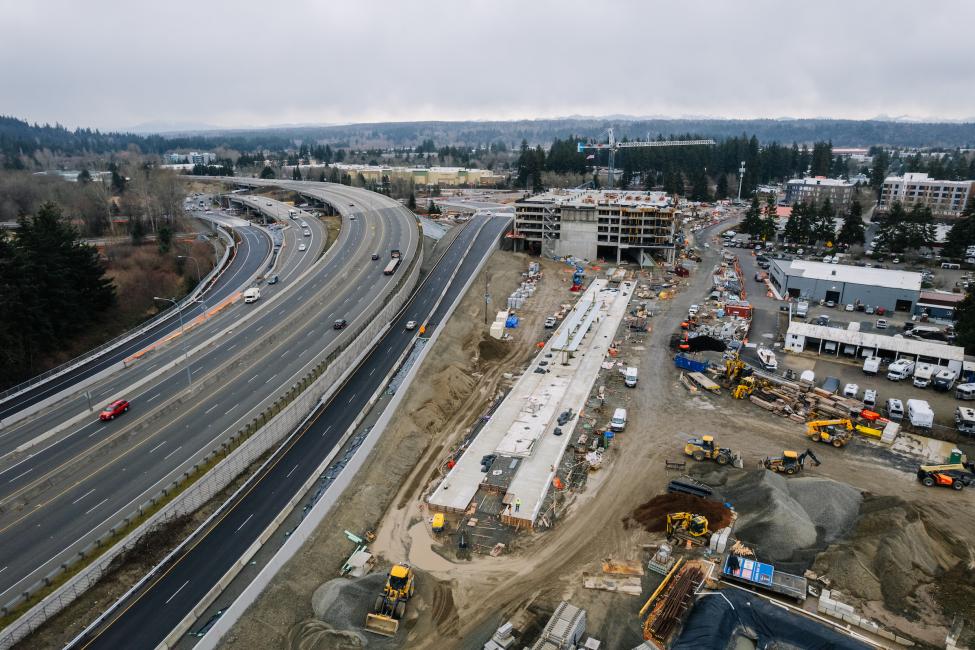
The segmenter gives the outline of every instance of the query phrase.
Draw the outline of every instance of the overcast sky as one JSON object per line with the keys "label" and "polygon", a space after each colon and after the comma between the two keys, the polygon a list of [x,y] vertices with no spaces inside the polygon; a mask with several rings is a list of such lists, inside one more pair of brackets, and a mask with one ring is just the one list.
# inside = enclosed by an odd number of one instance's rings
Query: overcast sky
{"label": "overcast sky", "polygon": [[879,115],[953,119],[975,118],[975,1],[689,0],[662,2],[647,0],[454,0],[447,2],[419,0],[192,0],[138,1],[0,0],[0,113],[35,121],[118,129],[144,124],[242,126],[440,119],[508,119],[584,115],[871,118]]}

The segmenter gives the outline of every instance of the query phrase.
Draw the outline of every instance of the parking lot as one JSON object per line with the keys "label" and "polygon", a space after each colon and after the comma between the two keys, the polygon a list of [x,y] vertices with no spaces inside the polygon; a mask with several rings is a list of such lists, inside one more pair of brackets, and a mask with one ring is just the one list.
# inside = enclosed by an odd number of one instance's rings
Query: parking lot
{"label": "parking lot", "polygon": [[[835,377],[840,380],[840,391],[848,383],[858,384],[858,397],[862,399],[865,388],[877,390],[877,411],[886,415],[883,406],[887,399],[896,398],[905,403],[909,399],[922,399],[928,402],[935,414],[936,436],[945,439],[956,439],[967,446],[971,439],[955,436],[954,415],[955,407],[973,404],[954,399],[954,391],[939,392],[930,387],[925,389],[915,388],[910,379],[897,382],[886,379],[886,364],[877,375],[867,375],[862,371],[863,360],[844,356],[784,353],[779,344],[776,348],[780,375],[792,369],[797,375],[805,370],[813,370],[818,385],[827,377]],[[757,262],[758,251],[741,248],[724,248],[726,252],[737,256],[744,276],[747,299],[753,307],[753,315],[749,338],[749,348],[742,353],[743,359],[757,365],[757,344],[771,345],[776,341],[781,341],[787,328],[788,312],[781,309],[788,304],[767,296],[766,285],[755,280],[755,274],[762,271]],[[915,322],[911,314],[904,312],[887,313],[882,316],[870,315],[860,311],[847,312],[841,304],[832,308],[811,302],[806,320],[813,323],[819,315],[828,317],[830,325],[846,328],[849,323],[858,322],[861,332],[873,332],[892,336],[904,333],[906,324]],[[967,271],[931,268],[934,286],[948,290],[964,278]],[[888,263],[888,267],[920,271],[919,267],[906,268],[906,264],[896,265]],[[882,318],[888,323],[886,329],[877,329],[877,321]]]}

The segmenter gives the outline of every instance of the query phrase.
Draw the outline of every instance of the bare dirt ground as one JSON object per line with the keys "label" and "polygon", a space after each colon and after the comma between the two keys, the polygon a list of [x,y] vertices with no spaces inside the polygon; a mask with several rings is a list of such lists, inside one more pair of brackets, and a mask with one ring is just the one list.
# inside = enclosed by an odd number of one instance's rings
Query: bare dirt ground
{"label": "bare dirt ground", "polygon": [[[480,647],[497,625],[511,618],[540,617],[565,598],[589,610],[590,632],[610,647],[631,647],[640,641],[637,613],[643,599],[582,589],[582,573],[595,570],[603,560],[643,560],[643,545],[661,541],[661,535],[625,523],[639,506],[663,491],[670,476],[664,469],[664,459],[679,459],[683,442],[692,434],[713,433],[719,443],[742,451],[747,467],[755,467],[760,458],[807,446],[802,427],[727,396],[692,396],[678,383],[667,341],[689,305],[699,301],[709,283],[708,273],[698,272],[677,296],[656,306],[653,332],[643,344],[623,348],[622,361],[642,368],[639,386],[625,397],[631,420],[626,432],[616,438],[602,470],[592,475],[584,491],[569,496],[567,511],[552,530],[526,533],[501,557],[475,556],[469,561],[452,562],[442,557],[429,531],[422,501],[449,446],[463,433],[501,384],[503,371],[515,371],[528,360],[529,347],[493,359],[477,358],[481,292],[471,291],[421,376],[431,380],[415,383],[401,410],[402,418],[364,472],[358,493],[349,495],[299,557],[286,568],[237,627],[227,645],[326,648],[330,645],[302,642],[303,630],[320,630],[321,622],[311,618],[310,594],[331,577],[353,546],[341,534],[343,528],[362,532],[383,518],[373,550],[388,561],[408,560],[441,596],[419,598],[411,606],[411,619],[397,638],[400,648]],[[839,451],[825,445],[815,450],[824,464],[804,473],[845,483],[875,497],[895,497],[908,504],[902,520],[912,522],[922,515],[937,547],[914,564],[910,551],[898,555],[908,566],[865,558],[839,546],[831,547],[816,570],[831,571],[830,555],[868,564],[866,572],[844,574],[851,565],[834,560],[833,582],[848,595],[856,592],[856,580],[879,571],[913,572],[920,567],[948,577],[926,583],[904,612],[894,612],[882,585],[878,591],[862,590],[860,603],[875,620],[931,645],[942,643],[953,613],[964,615],[964,602],[951,609],[944,591],[964,595],[973,556],[963,536],[975,528],[975,507],[969,495],[922,487],[903,464],[898,468],[880,453],[855,444]],[[881,524],[869,517],[852,539],[872,543],[880,556],[898,539],[886,542]],[[497,275],[505,271],[497,256],[491,265]],[[543,285],[560,287],[550,272]],[[709,253],[702,267],[708,269],[715,255]],[[530,309],[546,299],[536,293]],[[536,323],[543,314],[528,318]]]}
{"label": "bare dirt ground", "polygon": [[[322,632],[320,621],[312,620],[312,595],[319,586],[336,576],[354,546],[343,533],[344,529],[360,534],[377,527],[388,507],[397,512],[413,504],[414,497],[437,474],[440,461],[507,381],[502,375],[527,365],[539,336],[543,335],[542,321],[568,298],[565,265],[543,262],[545,277],[520,313],[522,322],[511,341],[501,343],[487,337],[482,294],[487,279],[494,301],[488,310],[489,321],[519,283],[530,259],[525,255],[496,251],[453,315],[402,402],[395,425],[386,431],[383,440],[362,470],[356,491],[346,494],[298,555],[284,568],[223,642],[226,647],[330,648],[335,639]],[[423,614],[422,602],[429,603],[428,615],[415,618],[409,636],[427,637],[435,627],[457,629],[450,584],[425,572],[412,610]],[[451,565],[427,548],[424,562],[449,572]],[[369,605],[364,603],[356,615],[364,620]],[[405,559],[389,553],[390,561]]]}

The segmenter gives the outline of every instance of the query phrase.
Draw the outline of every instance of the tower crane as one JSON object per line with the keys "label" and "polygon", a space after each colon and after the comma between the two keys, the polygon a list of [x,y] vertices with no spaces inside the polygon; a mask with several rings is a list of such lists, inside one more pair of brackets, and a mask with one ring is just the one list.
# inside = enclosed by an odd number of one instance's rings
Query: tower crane
{"label": "tower crane", "polygon": [[648,148],[705,145],[713,145],[717,143],[712,139],[686,140],[666,140],[654,141],[650,140],[644,141],[636,141],[620,142],[615,140],[613,127],[606,130],[608,137],[608,143],[577,143],[577,153],[582,153],[586,150],[607,150],[609,155],[608,169],[609,173],[608,178],[610,186],[614,185],[615,156],[617,151],[624,148]]}

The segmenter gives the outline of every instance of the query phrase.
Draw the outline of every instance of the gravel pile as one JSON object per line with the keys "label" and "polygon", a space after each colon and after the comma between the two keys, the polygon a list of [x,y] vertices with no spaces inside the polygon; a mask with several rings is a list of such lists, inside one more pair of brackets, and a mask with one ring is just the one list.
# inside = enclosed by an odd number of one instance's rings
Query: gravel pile
{"label": "gravel pile", "polygon": [[722,489],[723,496],[739,514],[734,534],[743,542],[754,548],[760,559],[779,564],[781,569],[796,571],[807,568],[815,553],[851,531],[858,515],[862,497],[859,491],[847,485],[823,478],[789,478],[764,470],[756,470],[738,474],[732,474]]}

